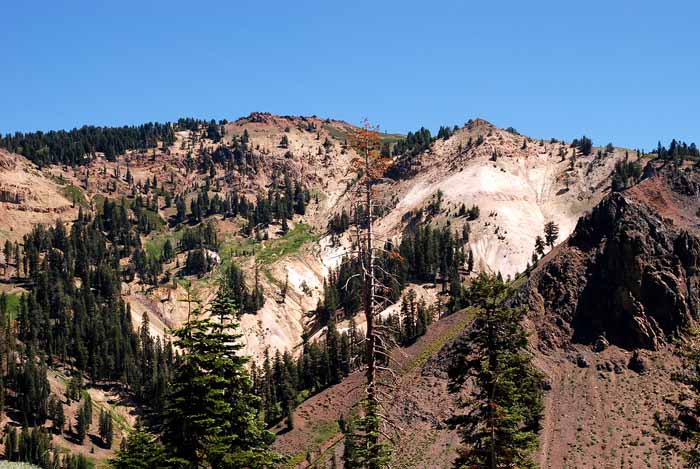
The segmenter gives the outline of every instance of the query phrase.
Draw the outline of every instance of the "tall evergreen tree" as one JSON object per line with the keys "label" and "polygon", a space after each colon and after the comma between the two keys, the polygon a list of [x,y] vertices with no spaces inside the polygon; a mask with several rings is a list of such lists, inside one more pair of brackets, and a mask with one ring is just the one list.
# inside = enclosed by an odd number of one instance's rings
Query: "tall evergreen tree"
{"label": "tall evergreen tree", "polygon": [[538,257],[540,257],[544,255],[545,249],[546,244],[542,237],[538,234],[535,240],[535,246],[534,251]]}
{"label": "tall evergreen tree", "polygon": [[451,417],[450,423],[459,430],[463,443],[454,467],[465,468],[477,467],[500,468],[536,468],[533,454],[537,446],[537,438],[543,406],[542,401],[542,374],[533,367],[530,356],[527,351],[527,335],[521,324],[525,310],[504,307],[502,303],[508,292],[508,287],[501,281],[485,274],[481,274],[472,284],[469,293],[472,304],[478,308],[477,316],[466,337],[456,345],[458,359],[450,371],[450,391],[459,392],[468,383],[473,387],[472,396],[458,401],[458,405],[467,412]]}
{"label": "tall evergreen tree", "polygon": [[545,239],[546,244],[552,248],[553,248],[554,244],[558,238],[559,234],[559,226],[552,221],[546,223],[544,227]]}
{"label": "tall evergreen tree", "polygon": [[100,411],[99,424],[99,434],[101,439],[103,443],[107,448],[111,448],[112,444],[113,436],[113,424],[112,419],[109,413],[104,410]]}
{"label": "tall evergreen tree", "polygon": [[218,296],[211,304],[211,319],[205,319],[198,311],[180,328],[174,332],[178,345],[184,352],[176,366],[164,412],[163,439],[174,462],[184,467],[213,467],[218,468],[265,467],[277,460],[277,456],[268,449],[274,435],[264,429],[259,418],[260,399],[252,393],[252,384],[245,367],[248,358],[239,355],[240,345],[233,302],[224,289],[220,289]]}

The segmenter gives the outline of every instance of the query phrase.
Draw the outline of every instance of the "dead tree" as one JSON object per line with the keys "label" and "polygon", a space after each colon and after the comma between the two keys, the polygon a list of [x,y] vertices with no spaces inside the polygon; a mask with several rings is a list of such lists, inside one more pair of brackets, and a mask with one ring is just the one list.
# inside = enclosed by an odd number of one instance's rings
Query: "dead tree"
{"label": "dead tree", "polygon": [[357,237],[356,255],[360,261],[363,307],[366,323],[366,354],[367,364],[366,377],[367,383],[364,421],[362,425],[367,448],[366,461],[368,468],[375,469],[384,466],[386,462],[383,449],[380,443],[382,415],[380,409],[379,391],[377,385],[378,357],[380,353],[386,354],[387,348],[378,333],[376,327],[376,315],[378,307],[382,302],[378,293],[376,254],[377,250],[374,228],[375,194],[375,185],[381,181],[389,163],[388,159],[381,156],[380,147],[380,136],[377,128],[365,121],[362,127],[353,132],[351,138],[352,146],[357,155],[352,162],[358,177],[356,188],[358,199],[357,208],[362,208],[365,220],[358,220],[362,226],[358,226]]}

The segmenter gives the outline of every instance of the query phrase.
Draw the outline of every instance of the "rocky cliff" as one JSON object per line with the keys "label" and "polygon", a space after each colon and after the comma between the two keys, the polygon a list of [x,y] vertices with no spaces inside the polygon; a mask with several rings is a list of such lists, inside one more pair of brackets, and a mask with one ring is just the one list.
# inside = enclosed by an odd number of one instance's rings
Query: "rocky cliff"
{"label": "rocky cliff", "polygon": [[529,305],[540,346],[560,346],[569,341],[604,346],[609,343],[627,349],[655,349],[675,335],[696,318],[700,299],[700,242],[697,218],[700,171],[695,168],[677,168],[669,164],[658,168],[650,167],[647,178],[627,191],[611,194],[579,221],[571,237],[542,260],[519,293],[519,301]]}

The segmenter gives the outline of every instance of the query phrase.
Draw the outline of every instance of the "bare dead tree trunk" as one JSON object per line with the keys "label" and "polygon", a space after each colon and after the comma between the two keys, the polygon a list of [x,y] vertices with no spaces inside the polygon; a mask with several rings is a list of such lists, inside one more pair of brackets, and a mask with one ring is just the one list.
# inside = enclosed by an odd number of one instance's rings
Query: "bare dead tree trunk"
{"label": "bare dead tree trunk", "polygon": [[[376,324],[376,310],[379,303],[380,291],[386,288],[377,278],[377,251],[374,228],[374,201],[373,186],[384,174],[386,162],[382,159],[379,149],[380,140],[376,128],[365,121],[364,126],[355,133],[353,145],[358,157],[353,160],[353,167],[358,171],[359,183],[356,187],[358,197],[356,217],[357,239],[357,254],[360,266],[361,292],[366,323],[365,349],[366,357],[366,383],[365,414],[362,425],[363,438],[366,451],[364,464],[370,469],[379,469],[388,463],[388,452],[381,442],[381,437],[386,435],[381,428],[387,421],[381,410],[383,392],[378,386],[384,386],[384,370],[392,371],[383,365],[383,360],[391,359],[386,352],[387,346],[381,327]],[[363,209],[362,217],[358,216],[361,208]]]}
{"label": "bare dead tree trunk", "polygon": [[[366,244],[365,295],[364,307],[367,326],[366,330],[367,350],[367,391],[368,409],[377,411],[378,403],[376,392],[376,337],[374,323],[375,277],[373,234],[373,207],[371,178],[367,175],[366,182],[366,207],[367,215]],[[368,426],[369,440],[373,453],[378,451],[378,425],[378,420],[370,417]],[[365,168],[369,172],[370,168],[369,151],[365,151]],[[377,459],[378,454],[372,454],[370,458],[371,462]]]}

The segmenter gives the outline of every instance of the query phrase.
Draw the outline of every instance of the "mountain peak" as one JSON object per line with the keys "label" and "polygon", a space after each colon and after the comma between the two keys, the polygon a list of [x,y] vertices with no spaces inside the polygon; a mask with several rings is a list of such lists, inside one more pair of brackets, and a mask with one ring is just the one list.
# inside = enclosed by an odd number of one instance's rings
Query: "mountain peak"
{"label": "mountain peak", "polygon": [[465,127],[469,129],[486,128],[491,128],[495,129],[497,127],[490,122],[482,118],[477,117],[468,121]]}

